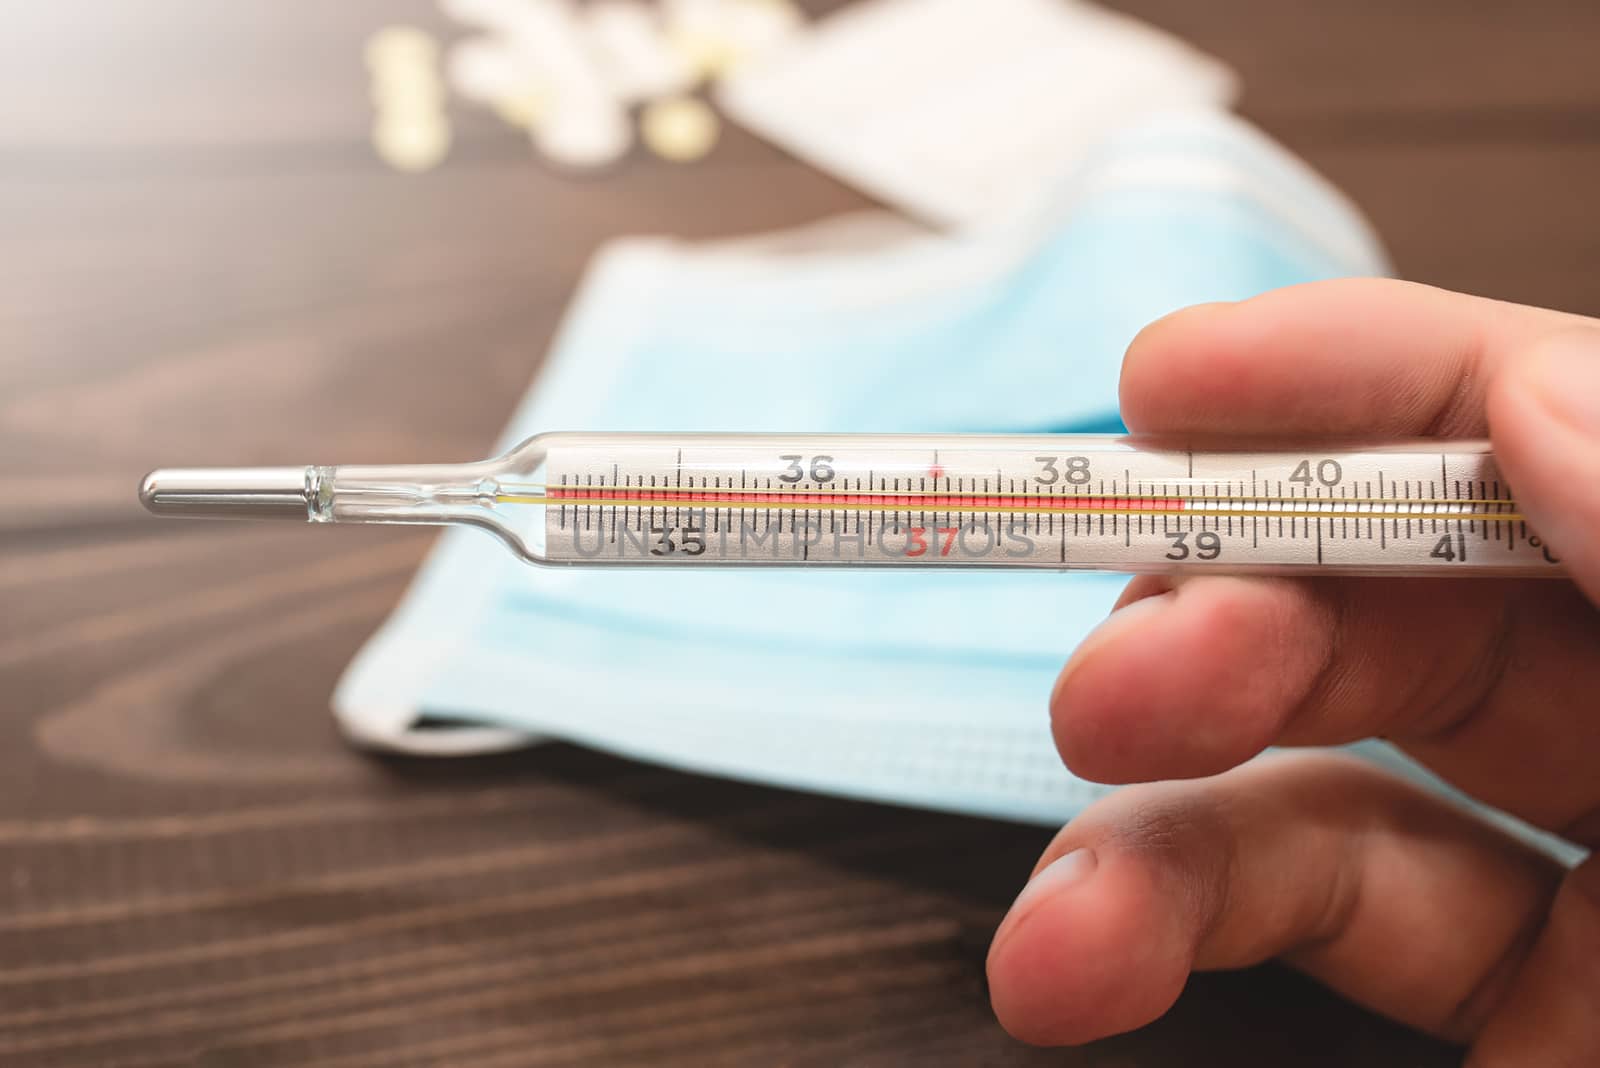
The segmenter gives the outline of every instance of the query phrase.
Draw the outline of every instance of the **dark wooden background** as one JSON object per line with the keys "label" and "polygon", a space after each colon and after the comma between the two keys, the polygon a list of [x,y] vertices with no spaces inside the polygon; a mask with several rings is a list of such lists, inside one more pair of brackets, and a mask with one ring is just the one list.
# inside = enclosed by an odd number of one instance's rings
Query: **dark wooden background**
{"label": "dark wooden background", "polygon": [[[735,129],[703,165],[673,167],[640,155],[599,181],[566,181],[539,169],[515,132],[461,108],[448,165],[420,179],[388,173],[370,155],[362,39],[386,21],[441,25],[430,4],[340,0],[0,0],[0,1064],[131,1065],[622,1064],[1449,1064],[1455,1054],[1355,1010],[1280,968],[1197,978],[1172,1015],[1145,1031],[1077,1051],[1034,1051],[1010,1042],[989,1018],[981,968],[990,930],[1045,842],[1046,832],[695,779],[563,747],[460,763],[378,760],[345,747],[325,708],[335,677],[395,601],[430,540],[418,532],[162,523],[139,514],[132,493],[141,471],[159,464],[470,459],[485,451],[536,367],[588,255],[607,236],[654,231],[701,237],[761,231],[864,206],[863,198]],[[1237,65],[1247,86],[1243,110],[1340,184],[1373,215],[1407,276],[1481,293],[1599,313],[1600,5],[1584,0],[1489,5],[1375,0],[1132,0],[1120,4]]]}

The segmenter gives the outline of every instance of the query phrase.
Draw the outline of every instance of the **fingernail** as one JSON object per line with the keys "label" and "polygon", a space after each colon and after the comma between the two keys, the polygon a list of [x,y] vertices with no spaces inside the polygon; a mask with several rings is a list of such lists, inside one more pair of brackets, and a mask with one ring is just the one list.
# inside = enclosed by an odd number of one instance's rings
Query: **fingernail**
{"label": "fingernail", "polygon": [[1163,610],[1173,602],[1175,590],[1167,590],[1116,609],[1081,642],[1059,674],[1049,698],[1049,708],[1055,709],[1068,680],[1089,657],[1097,646],[1126,626],[1136,623],[1146,615]]}
{"label": "fingernail", "polygon": [[1519,370],[1526,385],[1554,419],[1587,436],[1600,437],[1600,329],[1553,337],[1529,355]]}
{"label": "fingernail", "polygon": [[1064,854],[1036,873],[1017,896],[1008,914],[1008,920],[1022,917],[1037,902],[1087,878],[1097,868],[1097,860],[1093,850],[1081,848]]}

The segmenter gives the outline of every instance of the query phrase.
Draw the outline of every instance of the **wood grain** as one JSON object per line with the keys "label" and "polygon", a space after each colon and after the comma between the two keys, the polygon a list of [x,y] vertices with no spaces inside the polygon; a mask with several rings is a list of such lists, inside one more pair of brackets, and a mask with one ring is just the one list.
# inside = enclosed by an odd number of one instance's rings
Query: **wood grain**
{"label": "wood grain", "polygon": [[[1196,979],[1171,1015],[1142,1032],[1077,1051],[1033,1051],[1010,1042],[990,1020],[981,979],[988,934],[1047,837],[1042,831],[818,798],[680,775],[564,747],[440,764],[353,753],[335,734],[325,701],[342,667],[392,606],[430,541],[419,533],[162,524],[138,514],[131,488],[155,464],[468,459],[484,453],[535,370],[589,254],[609,236],[650,231],[704,237],[778,228],[869,205],[861,196],[734,128],[704,164],[681,168],[637,156],[599,180],[575,182],[540,169],[514,133],[461,108],[452,160],[420,179],[392,175],[371,159],[361,41],[376,26],[403,19],[445,30],[428,2],[4,1],[0,53],[0,534],[0,1064],[13,1065],[769,1064],[1450,1064],[1456,1054],[1355,1009],[1277,967]],[[1465,11],[1450,3],[1129,0],[1119,7],[1174,30],[1241,69],[1245,112],[1335,180],[1372,214],[1407,275],[1457,288],[1599,313],[1600,92],[1591,57],[1600,8],[1551,0]]]}

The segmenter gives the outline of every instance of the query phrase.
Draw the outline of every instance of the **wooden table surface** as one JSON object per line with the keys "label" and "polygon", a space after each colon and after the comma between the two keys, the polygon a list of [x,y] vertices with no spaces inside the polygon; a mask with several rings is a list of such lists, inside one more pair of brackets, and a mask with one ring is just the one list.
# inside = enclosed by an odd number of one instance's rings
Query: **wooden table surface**
{"label": "wooden table surface", "polygon": [[[490,759],[438,762],[373,759],[343,744],[326,710],[333,681],[395,601],[431,542],[420,532],[161,523],[138,512],[136,478],[155,464],[468,459],[484,453],[537,366],[589,254],[608,236],[656,231],[698,237],[763,231],[865,206],[863,197],[735,129],[704,164],[674,167],[639,155],[597,181],[562,180],[536,166],[520,137],[487,116],[458,108],[455,154],[437,173],[401,178],[371,157],[361,41],[375,27],[401,19],[444,28],[425,2],[0,0],[0,825],[0,1064],[130,1065],[626,1064],[1451,1064],[1456,1054],[1348,1006],[1281,968],[1197,978],[1171,1015],[1145,1031],[1076,1051],[1033,1051],[1006,1039],[989,1017],[981,970],[989,932],[1048,837],[1045,831],[817,798],[685,776],[560,746]],[[1476,292],[1600,313],[1600,77],[1593,59],[1600,5],[1554,0],[1497,5],[1365,0],[1132,0],[1122,5],[1235,64],[1247,86],[1242,110],[1340,184],[1371,213],[1407,276]]]}

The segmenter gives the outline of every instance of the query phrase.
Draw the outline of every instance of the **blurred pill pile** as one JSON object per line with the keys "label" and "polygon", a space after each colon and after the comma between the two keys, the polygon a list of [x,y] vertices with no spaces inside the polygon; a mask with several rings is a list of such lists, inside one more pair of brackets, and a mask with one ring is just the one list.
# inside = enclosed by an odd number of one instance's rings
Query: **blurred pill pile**
{"label": "blurred pill pile", "polygon": [[451,144],[444,91],[486,109],[525,133],[539,159],[571,173],[596,171],[620,160],[638,140],[658,158],[687,163],[709,154],[720,134],[720,118],[699,94],[719,80],[753,62],[804,27],[804,18],[791,0],[527,0],[439,0],[442,12],[471,31],[445,49],[421,29],[397,25],[381,29],[368,40],[367,55],[375,114],[373,141],[378,156],[399,171],[424,171],[440,163]]}

